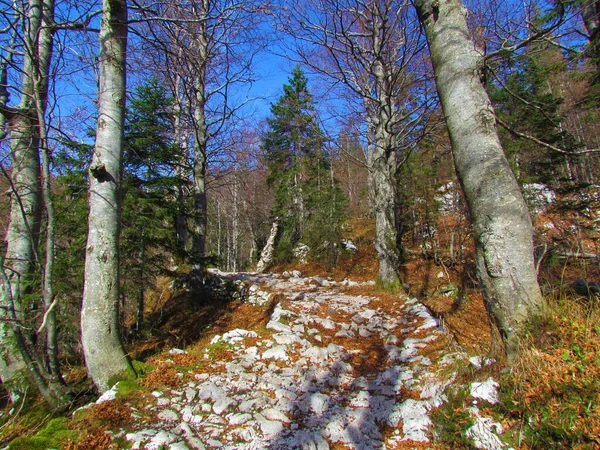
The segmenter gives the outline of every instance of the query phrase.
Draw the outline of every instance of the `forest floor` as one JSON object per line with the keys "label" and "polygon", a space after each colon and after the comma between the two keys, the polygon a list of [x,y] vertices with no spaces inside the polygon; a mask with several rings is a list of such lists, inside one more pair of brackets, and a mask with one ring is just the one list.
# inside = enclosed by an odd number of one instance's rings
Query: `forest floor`
{"label": "forest floor", "polygon": [[[444,403],[444,389],[456,379],[456,367],[462,365],[477,370],[486,358],[470,356],[459,350],[426,307],[410,296],[384,293],[371,282],[335,281],[317,276],[303,278],[299,271],[280,274],[218,274],[244,290],[244,301],[228,319],[228,326],[183,349],[174,348],[148,360],[156,369],[145,378],[145,392],[126,400],[119,399],[119,385],[98,399],[95,407],[107,406],[116,401],[127,418],[119,427],[109,429],[116,446],[138,449],[194,449],[215,448],[238,449],[318,449],[341,448],[364,449],[441,448],[432,443],[430,411]],[[478,419],[478,411],[475,407],[471,436],[487,442],[486,448],[502,448],[499,440],[492,435],[492,420]],[[494,382],[489,380],[473,388],[473,406],[494,394]],[[489,377],[485,367],[481,379]]]}

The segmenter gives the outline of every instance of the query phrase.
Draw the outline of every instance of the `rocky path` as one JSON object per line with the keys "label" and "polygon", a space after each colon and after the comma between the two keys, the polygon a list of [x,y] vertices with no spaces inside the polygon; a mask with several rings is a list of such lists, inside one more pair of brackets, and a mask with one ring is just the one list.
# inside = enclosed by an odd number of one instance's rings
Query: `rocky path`
{"label": "rocky path", "polygon": [[[296,273],[279,275],[222,274],[245,289],[248,302],[263,304],[276,294],[279,301],[274,308],[266,329],[250,330],[235,329],[214,338],[205,351],[203,372],[186,377],[180,388],[152,392],[156,403],[147,407],[157,420],[124,433],[135,449],[327,449],[331,448],[382,449],[404,448],[410,442],[428,442],[430,422],[428,411],[443,400],[442,391],[449,382],[448,370],[442,370],[452,359],[448,354],[447,341],[435,320],[422,305],[413,299],[390,295],[384,300],[376,296],[356,295],[361,290],[369,292],[369,287],[348,281],[337,283],[316,277],[306,279]],[[229,356],[224,360],[212,357],[212,352],[226,349]],[[173,354],[184,352],[174,349]]]}

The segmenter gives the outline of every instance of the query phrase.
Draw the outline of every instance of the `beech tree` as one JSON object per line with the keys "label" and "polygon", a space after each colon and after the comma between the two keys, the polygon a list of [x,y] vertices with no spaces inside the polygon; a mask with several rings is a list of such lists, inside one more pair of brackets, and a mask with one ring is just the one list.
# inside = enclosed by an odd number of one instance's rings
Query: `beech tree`
{"label": "beech tree", "polygon": [[439,95],[451,140],[456,170],[463,189],[473,223],[477,257],[477,272],[483,287],[485,304],[491,320],[495,342],[500,338],[510,363],[518,355],[519,335],[526,320],[541,310],[542,301],[533,254],[532,225],[528,210],[517,182],[506,159],[498,137],[494,112],[481,79],[483,56],[472,40],[466,21],[467,10],[459,0],[415,0],[415,4],[427,35]]}
{"label": "beech tree", "polygon": [[[251,83],[254,57],[264,44],[260,36],[260,23],[263,6],[260,1],[247,2],[224,0],[199,0],[175,6],[168,3],[150,3],[141,9],[145,19],[153,18],[148,26],[153,38],[153,45],[165,53],[166,71],[171,82],[178,112],[186,119],[177,124],[176,134],[191,136],[191,196],[193,200],[193,210],[191,214],[191,259],[194,273],[198,276],[196,286],[202,282],[203,260],[206,256],[207,214],[207,172],[211,157],[224,152],[219,146],[218,137],[226,132],[240,108],[248,101],[233,98],[236,88]],[[189,124],[187,131],[180,130],[184,123]]]}
{"label": "beech tree", "polygon": [[401,242],[401,225],[398,213],[398,169],[422,134],[426,123],[424,113],[429,105],[428,86],[421,59],[425,45],[417,18],[409,2],[404,0],[326,0],[322,1],[290,1],[287,13],[283,11],[283,27],[296,38],[295,47],[303,63],[319,74],[350,91],[353,104],[366,124],[364,135],[368,143],[367,162],[369,177],[369,201],[376,220],[376,250],[379,257],[379,281],[385,285],[397,285],[399,265],[403,258]]}
{"label": "beech tree", "polygon": [[[0,124],[4,136],[10,137],[11,174],[3,167],[4,175],[10,179],[11,208],[6,240],[6,254],[1,260],[0,280],[2,287],[0,293],[2,312],[0,328],[0,343],[2,354],[0,361],[0,376],[3,382],[12,382],[16,370],[26,367],[31,379],[49,404],[57,408],[65,405],[67,393],[59,370],[55,300],[52,279],[54,256],[54,214],[50,183],[49,154],[46,115],[54,32],[59,26],[54,21],[54,2],[50,0],[34,0],[12,5],[12,17],[9,21],[10,36],[0,69]],[[44,252],[39,244],[43,208],[46,220],[46,239]],[[41,308],[44,313],[40,324],[28,314],[31,304]],[[18,86],[10,85],[9,69],[18,72],[22,83]],[[13,107],[10,103],[10,94],[15,91],[20,93],[20,102]],[[3,18],[11,17],[9,11],[3,11]]]}
{"label": "beech tree", "polygon": [[89,212],[83,299],[81,318],[82,342],[87,370],[98,390],[103,392],[110,388],[110,379],[118,374],[131,369],[120,339],[119,310],[119,220],[121,205],[120,193],[123,150],[125,99],[127,26],[127,8],[125,0],[103,0],[102,21],[99,37],[100,47],[99,60],[98,115],[95,146],[89,173]]}

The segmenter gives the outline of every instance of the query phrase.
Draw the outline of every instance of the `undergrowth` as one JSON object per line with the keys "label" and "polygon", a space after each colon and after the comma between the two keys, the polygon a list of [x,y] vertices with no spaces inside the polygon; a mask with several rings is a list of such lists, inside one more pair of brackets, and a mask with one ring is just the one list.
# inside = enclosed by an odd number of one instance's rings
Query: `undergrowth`
{"label": "undergrowth", "polygon": [[572,299],[563,299],[551,301],[545,314],[530,323],[524,340],[522,354],[511,372],[501,378],[500,404],[495,408],[508,426],[512,443],[522,448],[541,449],[600,449],[600,312],[597,306]]}

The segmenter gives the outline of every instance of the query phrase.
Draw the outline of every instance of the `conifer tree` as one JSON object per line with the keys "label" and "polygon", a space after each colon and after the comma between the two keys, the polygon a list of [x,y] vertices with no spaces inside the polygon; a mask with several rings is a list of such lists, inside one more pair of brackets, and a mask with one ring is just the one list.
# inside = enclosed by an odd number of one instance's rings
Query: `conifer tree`
{"label": "conifer tree", "polygon": [[291,259],[295,247],[301,242],[310,246],[312,256],[317,259],[325,257],[330,260],[334,255],[334,247],[339,237],[344,218],[345,200],[342,192],[332,173],[330,161],[323,145],[324,136],[316,120],[313,98],[307,87],[308,81],[298,65],[293,70],[288,84],[284,85],[284,93],[271,108],[271,117],[267,120],[268,130],[262,137],[262,146],[268,165],[269,172],[268,181],[275,194],[274,216],[279,217],[280,227],[276,256],[280,261]]}
{"label": "conifer tree", "polygon": [[177,186],[184,181],[175,175],[176,169],[179,159],[178,152],[173,143],[173,127],[171,122],[173,98],[168,97],[165,89],[155,78],[138,87],[126,113],[124,159],[122,233],[120,248],[122,255],[122,280],[126,293],[136,298],[137,310],[136,329],[141,329],[143,321],[144,292],[164,257],[157,250],[175,251],[176,231],[173,218],[177,215],[176,192]]}

